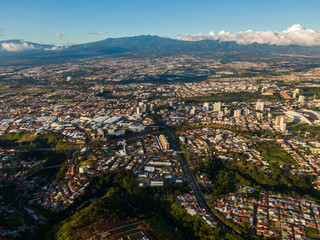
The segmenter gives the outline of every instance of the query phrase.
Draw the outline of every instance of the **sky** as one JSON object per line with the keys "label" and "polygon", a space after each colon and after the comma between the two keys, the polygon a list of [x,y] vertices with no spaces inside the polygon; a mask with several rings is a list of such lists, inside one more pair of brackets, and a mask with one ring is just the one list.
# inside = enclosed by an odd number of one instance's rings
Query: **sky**
{"label": "sky", "polygon": [[143,35],[155,35],[181,39],[188,40],[196,40],[186,37],[201,33],[208,37],[210,32],[218,33],[222,31],[234,33],[244,32],[250,29],[254,32],[259,31],[283,31],[295,24],[301,24],[307,29],[313,29],[318,33],[320,29],[320,0],[203,0],[80,0],[0,0],[0,40],[15,39],[39,43],[48,43],[58,45],[66,45],[96,41],[108,38]]}

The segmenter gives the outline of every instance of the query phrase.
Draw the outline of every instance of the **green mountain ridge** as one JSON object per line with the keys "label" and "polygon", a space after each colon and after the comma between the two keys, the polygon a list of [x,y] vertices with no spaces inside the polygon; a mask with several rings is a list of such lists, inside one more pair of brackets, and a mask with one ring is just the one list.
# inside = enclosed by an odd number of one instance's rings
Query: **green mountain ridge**
{"label": "green mountain ridge", "polygon": [[[295,56],[303,55],[312,57],[316,56],[320,56],[320,46],[301,46],[295,45],[283,46],[253,43],[254,44],[243,45],[232,42],[221,42],[216,40],[186,41],[147,35],[142,36],[115,38],[110,38],[100,41],[82,44],[78,44],[53,50],[47,50],[55,47],[52,45],[40,44],[28,42],[25,43],[34,46],[34,49],[28,49],[25,51],[10,51],[0,50],[0,64],[5,65],[15,63],[49,63],[64,60],[69,61],[84,58],[101,56],[110,57],[114,57],[121,56],[138,58],[153,57],[159,57],[190,54],[203,57],[218,58],[228,57],[234,60],[243,60],[252,61],[257,58],[283,57],[284,55]],[[0,41],[0,46],[4,43],[23,44],[23,41],[17,40],[8,40],[6,41]]]}

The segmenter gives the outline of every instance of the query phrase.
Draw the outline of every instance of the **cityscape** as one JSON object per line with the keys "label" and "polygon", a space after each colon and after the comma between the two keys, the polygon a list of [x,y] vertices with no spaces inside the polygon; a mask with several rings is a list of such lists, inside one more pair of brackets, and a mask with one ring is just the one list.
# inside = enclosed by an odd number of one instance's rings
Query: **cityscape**
{"label": "cityscape", "polygon": [[320,239],[320,33],[318,29],[320,3],[310,0],[302,5],[300,1],[260,2],[250,0],[245,3],[235,1],[214,3],[207,0],[178,2],[122,1],[96,1],[90,2],[68,0],[57,3],[33,1],[27,2],[19,1],[2,3],[0,21],[0,240],[104,240],[301,240]]}

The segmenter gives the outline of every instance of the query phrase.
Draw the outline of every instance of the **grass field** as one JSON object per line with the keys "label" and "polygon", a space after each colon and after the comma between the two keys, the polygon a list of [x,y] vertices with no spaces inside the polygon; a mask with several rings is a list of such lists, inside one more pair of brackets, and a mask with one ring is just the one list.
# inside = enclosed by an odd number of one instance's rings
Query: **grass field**
{"label": "grass field", "polygon": [[307,134],[308,137],[319,137],[320,135],[320,126],[313,126],[308,124],[300,123],[296,123],[288,126],[288,129],[296,133],[300,136],[304,137]]}
{"label": "grass field", "polygon": [[305,230],[308,237],[314,239],[320,239],[320,237],[318,229],[309,227],[305,227]]}
{"label": "grass field", "polygon": [[266,160],[270,162],[276,162],[281,165],[285,165],[292,164],[297,166],[297,162],[292,158],[292,156],[287,153],[278,143],[270,141],[266,142],[258,142],[257,144],[257,148],[265,159]]}
{"label": "grass field", "polygon": [[148,229],[152,232],[155,237],[160,240],[160,239],[175,240],[182,240],[186,239],[182,236],[182,233],[178,231],[176,232],[174,228],[174,227],[168,225],[165,220],[162,216],[158,216],[154,218],[144,221],[144,223]]}
{"label": "grass field", "polygon": [[20,140],[16,141],[19,143],[26,142],[33,142],[37,137],[38,136],[31,133],[27,133],[23,135]]}

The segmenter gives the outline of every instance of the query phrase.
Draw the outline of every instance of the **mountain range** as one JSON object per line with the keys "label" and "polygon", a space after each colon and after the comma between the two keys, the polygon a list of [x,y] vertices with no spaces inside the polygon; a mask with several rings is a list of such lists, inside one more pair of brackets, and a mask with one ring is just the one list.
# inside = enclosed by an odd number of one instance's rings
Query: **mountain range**
{"label": "mountain range", "polygon": [[268,58],[272,57],[277,58],[285,56],[309,56],[311,57],[320,56],[320,46],[303,46],[293,45],[283,46],[255,43],[244,45],[233,42],[221,42],[217,40],[186,41],[147,35],[142,36],[115,38],[110,38],[100,41],[63,47],[57,47],[53,45],[45,44],[40,44],[18,40],[12,40],[0,41],[0,65],[26,63],[40,63],[62,61],[67,61],[75,59],[99,56],[112,57],[116,56],[137,57],[158,57],[180,55],[184,54],[205,57],[217,58],[225,60],[244,60],[253,61],[259,58]]}

